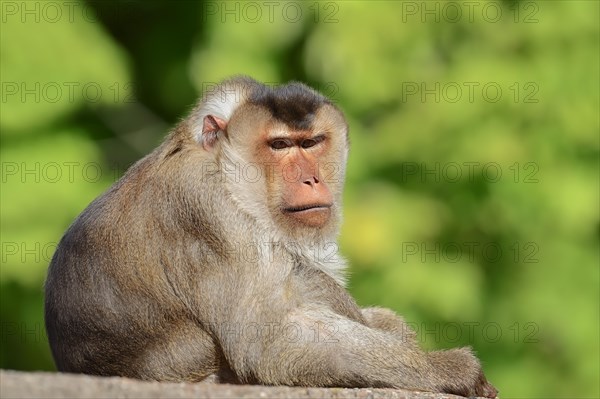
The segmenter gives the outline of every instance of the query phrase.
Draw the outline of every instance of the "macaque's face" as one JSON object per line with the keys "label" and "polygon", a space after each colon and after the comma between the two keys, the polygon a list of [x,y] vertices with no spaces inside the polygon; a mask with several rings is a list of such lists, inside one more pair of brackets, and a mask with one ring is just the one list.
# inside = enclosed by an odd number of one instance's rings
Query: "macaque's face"
{"label": "macaque's face", "polygon": [[243,106],[234,115],[229,124],[227,129],[231,142],[256,171],[253,175],[260,173],[262,178],[248,184],[263,185],[254,189],[265,192],[269,211],[274,220],[285,225],[309,228],[322,228],[336,218],[336,208],[341,196],[347,150],[347,126],[341,112],[331,105],[324,103],[313,109],[291,99],[285,106],[301,108],[279,119],[272,117],[277,113],[262,105],[251,103]]}

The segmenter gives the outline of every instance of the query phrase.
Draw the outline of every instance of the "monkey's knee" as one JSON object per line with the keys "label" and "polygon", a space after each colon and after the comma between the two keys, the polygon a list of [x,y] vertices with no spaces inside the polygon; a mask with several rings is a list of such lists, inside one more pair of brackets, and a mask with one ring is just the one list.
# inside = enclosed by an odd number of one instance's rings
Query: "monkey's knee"
{"label": "monkey's knee", "polygon": [[412,328],[407,324],[403,318],[391,310],[389,309],[377,307],[371,307],[362,309],[362,314],[367,321],[367,325],[370,327],[382,330],[402,337],[412,342],[416,340],[416,334]]}

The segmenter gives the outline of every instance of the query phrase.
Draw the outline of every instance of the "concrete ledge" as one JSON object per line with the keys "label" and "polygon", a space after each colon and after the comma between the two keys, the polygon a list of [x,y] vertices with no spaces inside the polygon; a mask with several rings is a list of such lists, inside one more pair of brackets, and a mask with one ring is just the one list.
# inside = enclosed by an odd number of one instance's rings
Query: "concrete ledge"
{"label": "concrete ledge", "polygon": [[22,372],[6,370],[0,370],[0,399],[17,398],[72,398],[91,399],[114,398],[215,398],[257,398],[312,399],[316,398],[351,399],[378,399],[383,398],[406,399],[459,399],[459,396],[388,389],[307,388],[303,387],[236,385],[201,383],[196,384],[147,382],[117,377],[96,377],[84,375],[38,372]]}

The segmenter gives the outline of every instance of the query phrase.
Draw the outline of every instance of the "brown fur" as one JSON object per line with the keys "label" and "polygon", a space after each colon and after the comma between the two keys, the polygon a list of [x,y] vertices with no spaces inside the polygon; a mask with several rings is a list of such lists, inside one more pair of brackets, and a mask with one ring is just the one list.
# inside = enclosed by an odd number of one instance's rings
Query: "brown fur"
{"label": "brown fur", "polygon": [[[160,147],[132,167],[113,187],[89,205],[65,233],[50,265],[46,286],[46,325],[54,358],[59,371],[122,376],[161,381],[199,381],[206,379],[227,382],[313,386],[392,387],[494,397],[497,391],[484,379],[479,362],[468,348],[425,354],[417,345],[414,332],[390,310],[375,308],[361,310],[343,287],[345,263],[335,248],[341,213],[341,198],[348,145],[346,123],[341,112],[324,98],[301,84],[270,89],[246,77],[226,81],[215,91],[206,95],[188,118],[179,124]],[[283,210],[292,201],[308,202],[333,198],[330,211],[317,211],[317,217],[292,218]],[[293,138],[291,149],[275,150],[269,146],[270,135],[278,132]],[[281,166],[291,162],[299,165],[303,181],[286,181],[281,174]],[[233,177],[232,170],[251,166],[261,171],[258,181]],[[308,149],[301,146],[316,134],[326,135],[323,142]],[[337,172],[325,176],[327,166]]]}

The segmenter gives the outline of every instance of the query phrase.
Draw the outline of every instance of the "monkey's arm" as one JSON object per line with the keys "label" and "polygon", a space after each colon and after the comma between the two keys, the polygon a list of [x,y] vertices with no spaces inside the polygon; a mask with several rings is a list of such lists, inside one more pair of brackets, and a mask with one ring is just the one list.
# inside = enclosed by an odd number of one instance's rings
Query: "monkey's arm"
{"label": "monkey's arm", "polygon": [[[366,321],[368,326],[391,333],[402,339],[405,345],[412,348],[418,352],[419,348],[415,331],[405,322],[404,318],[389,309],[377,307],[370,307],[361,309],[362,314]],[[447,367],[454,362],[458,352],[470,352],[469,348],[446,351],[438,351],[426,353],[429,362],[437,369],[443,372],[447,372],[447,378],[454,381],[455,374]],[[495,397],[497,393],[496,389],[490,384],[486,380],[482,372],[477,383],[481,388],[475,390],[480,396]],[[460,367],[460,365],[455,365],[455,367]]]}
{"label": "monkey's arm", "polygon": [[[263,333],[232,342],[233,334],[221,336],[225,353],[234,371],[239,374],[242,381],[279,385],[370,387],[391,387],[453,393],[465,396],[482,396],[495,397],[495,393],[483,377],[479,363],[469,349],[465,348],[449,351],[439,352],[429,355],[421,351],[412,340],[406,341],[402,336],[366,326],[335,313],[326,308],[313,305],[304,305],[291,310],[278,321],[271,318],[255,324],[263,329]],[[270,326],[268,334],[264,334],[265,328]]]}

